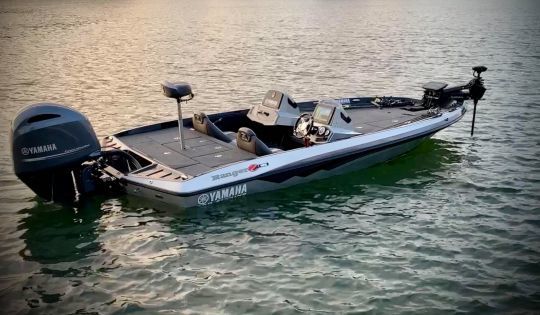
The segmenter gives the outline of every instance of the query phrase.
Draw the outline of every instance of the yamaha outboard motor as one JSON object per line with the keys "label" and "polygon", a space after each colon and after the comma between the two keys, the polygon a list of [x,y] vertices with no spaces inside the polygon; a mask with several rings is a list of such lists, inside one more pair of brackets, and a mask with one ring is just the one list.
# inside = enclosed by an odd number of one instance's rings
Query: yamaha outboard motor
{"label": "yamaha outboard motor", "polygon": [[61,105],[49,103],[41,103],[26,107],[19,113],[12,123],[11,133],[12,153],[15,174],[30,188],[39,196],[47,200],[62,201],[67,201],[76,199],[79,187],[83,184],[82,174],[85,169],[81,166],[85,161],[94,160],[100,156],[101,147],[93,129],[87,118],[78,111]]}

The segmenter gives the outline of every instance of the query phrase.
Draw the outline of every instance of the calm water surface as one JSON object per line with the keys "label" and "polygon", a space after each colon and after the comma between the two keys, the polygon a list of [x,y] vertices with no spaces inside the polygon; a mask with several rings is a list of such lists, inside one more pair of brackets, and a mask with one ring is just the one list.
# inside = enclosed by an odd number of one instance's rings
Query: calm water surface
{"label": "calm water surface", "polygon": [[[142,1],[21,1],[0,1],[0,133],[0,254],[0,304],[5,314],[182,313],[248,313],[485,314],[532,314],[540,310],[540,43],[540,6],[537,1],[322,1],[174,0]],[[470,80],[470,67],[481,63],[490,67],[484,78],[489,89],[478,111],[476,136],[468,137],[471,115],[406,155],[385,164],[332,179],[201,209],[184,211],[159,207],[131,197],[97,198],[72,208],[40,202],[12,173],[8,142],[9,121],[22,106],[46,100],[70,105],[86,113],[100,136],[128,128],[175,118],[175,106],[160,94],[159,83],[166,79],[192,82],[197,97],[186,106],[186,114],[201,108],[208,113],[244,108],[260,101],[268,88],[285,87],[298,100],[361,95],[421,95],[420,85],[433,79],[459,84]]]}

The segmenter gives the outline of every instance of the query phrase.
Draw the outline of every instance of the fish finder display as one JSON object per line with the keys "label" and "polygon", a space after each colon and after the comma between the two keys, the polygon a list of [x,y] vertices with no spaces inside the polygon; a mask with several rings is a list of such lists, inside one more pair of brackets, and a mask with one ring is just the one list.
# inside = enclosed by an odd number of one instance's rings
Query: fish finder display
{"label": "fish finder display", "polygon": [[318,105],[315,110],[313,114],[314,121],[318,123],[326,125],[330,125],[330,122],[332,118],[334,111],[335,108],[333,107]]}
{"label": "fish finder display", "polygon": [[283,95],[281,92],[270,90],[272,91],[268,91],[263,100],[262,105],[268,107],[276,109],[279,109],[280,105]]}

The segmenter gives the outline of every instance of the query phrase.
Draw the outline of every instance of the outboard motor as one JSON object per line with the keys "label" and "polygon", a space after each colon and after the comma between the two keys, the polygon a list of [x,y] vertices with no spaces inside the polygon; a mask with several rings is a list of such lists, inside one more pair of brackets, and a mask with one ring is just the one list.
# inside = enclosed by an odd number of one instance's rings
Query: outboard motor
{"label": "outboard motor", "polygon": [[73,109],[61,105],[49,103],[42,103],[29,106],[20,111],[12,123],[11,130],[12,154],[15,174],[30,188],[39,196],[47,200],[62,201],[68,201],[76,199],[79,187],[84,185],[83,174],[84,170],[83,163],[90,160],[94,160],[101,155],[101,146],[89,121],[84,115]]}

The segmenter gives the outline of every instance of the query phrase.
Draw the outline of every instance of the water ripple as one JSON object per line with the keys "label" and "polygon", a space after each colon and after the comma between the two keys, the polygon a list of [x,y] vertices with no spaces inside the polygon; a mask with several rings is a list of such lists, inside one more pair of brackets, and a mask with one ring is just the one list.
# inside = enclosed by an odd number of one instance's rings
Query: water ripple
{"label": "water ripple", "polygon": [[464,83],[472,65],[485,64],[490,68],[485,75],[488,91],[478,108],[475,137],[469,137],[471,115],[402,157],[366,170],[202,209],[181,210],[150,203],[134,197],[97,198],[67,207],[44,203],[13,176],[8,137],[0,137],[0,301],[6,313],[61,314],[189,313],[194,314],[237,313],[333,313],[376,314],[536,313],[540,306],[540,219],[540,179],[539,40],[540,20],[536,1],[410,1],[405,4],[375,1],[205,1],[185,3],[171,0],[102,3],[83,0],[71,2],[25,0],[0,2],[0,131],[8,135],[9,121],[19,109],[30,103],[49,101],[71,105],[87,114],[99,135],[173,118],[177,108],[161,96],[158,83],[167,78],[191,81],[197,97],[185,106],[186,115],[202,108],[209,113],[244,108],[259,101],[269,87],[285,86],[297,100],[358,95],[421,95],[421,85],[429,80]]}

